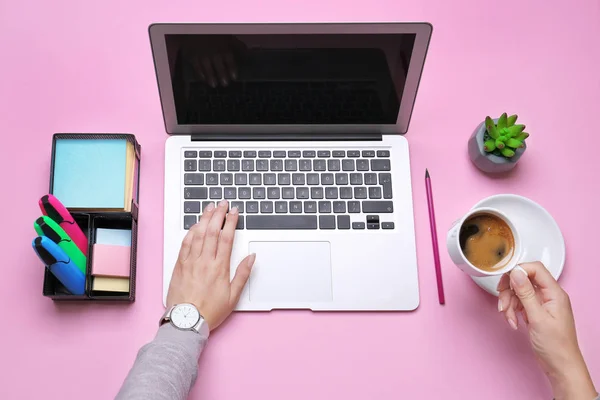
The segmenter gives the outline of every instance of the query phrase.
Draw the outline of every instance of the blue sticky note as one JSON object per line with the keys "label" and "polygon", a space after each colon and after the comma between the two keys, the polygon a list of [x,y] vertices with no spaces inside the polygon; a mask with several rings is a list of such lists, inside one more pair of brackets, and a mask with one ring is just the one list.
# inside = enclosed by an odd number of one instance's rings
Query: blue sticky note
{"label": "blue sticky note", "polygon": [[98,244],[108,245],[125,246],[131,246],[131,230],[121,229],[115,229],[97,228],[96,230],[95,243]]}
{"label": "blue sticky note", "polygon": [[90,209],[124,209],[127,150],[127,141],[123,139],[110,140],[58,139],[56,143],[53,184],[53,193],[66,207]]}

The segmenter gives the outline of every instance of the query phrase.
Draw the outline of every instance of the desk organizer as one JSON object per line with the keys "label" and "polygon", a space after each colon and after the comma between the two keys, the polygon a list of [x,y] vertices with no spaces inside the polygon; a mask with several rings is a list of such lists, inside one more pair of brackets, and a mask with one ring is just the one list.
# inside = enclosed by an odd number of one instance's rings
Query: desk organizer
{"label": "desk organizer", "polygon": [[[72,208],[67,205],[67,209],[71,214],[88,239],[88,251],[86,271],[85,295],[73,295],[67,291],[47,268],[45,270],[43,288],[43,295],[54,300],[67,301],[127,301],[131,302],[135,300],[136,282],[137,240],[139,185],[141,153],[141,147],[133,134],[55,134],[53,138],[50,181],[49,193],[54,194],[54,180],[56,164],[56,153],[57,141],[63,139],[90,140],[125,140],[134,145],[135,155],[133,190],[130,211],[112,211],[108,210],[86,211]],[[102,292],[94,291],[92,287],[92,265],[94,258],[94,244],[96,240],[96,228],[131,229],[130,263],[129,278],[129,292]]]}

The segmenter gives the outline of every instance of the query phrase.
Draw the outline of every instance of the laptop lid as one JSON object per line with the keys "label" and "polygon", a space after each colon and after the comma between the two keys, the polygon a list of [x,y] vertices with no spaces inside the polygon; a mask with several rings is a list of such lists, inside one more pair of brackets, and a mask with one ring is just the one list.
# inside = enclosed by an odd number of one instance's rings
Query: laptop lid
{"label": "laptop lid", "polygon": [[287,133],[366,134],[407,133],[433,26],[427,23],[311,23],[307,24],[154,24],[149,27],[150,38],[166,130],[170,134],[190,134],[199,137],[203,134],[244,134]]}

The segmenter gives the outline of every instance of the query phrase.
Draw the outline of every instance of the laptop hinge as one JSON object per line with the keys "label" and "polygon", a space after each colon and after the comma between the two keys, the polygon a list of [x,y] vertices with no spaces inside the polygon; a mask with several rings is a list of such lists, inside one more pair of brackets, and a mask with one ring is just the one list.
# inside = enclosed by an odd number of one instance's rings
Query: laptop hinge
{"label": "laptop hinge", "polygon": [[359,133],[337,134],[327,134],[293,133],[291,134],[192,134],[191,141],[282,141],[382,141],[382,134],[378,133]]}

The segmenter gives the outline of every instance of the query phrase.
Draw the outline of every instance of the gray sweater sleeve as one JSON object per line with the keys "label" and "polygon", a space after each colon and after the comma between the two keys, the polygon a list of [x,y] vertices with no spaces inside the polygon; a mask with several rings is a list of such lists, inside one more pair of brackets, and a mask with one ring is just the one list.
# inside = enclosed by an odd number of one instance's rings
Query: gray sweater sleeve
{"label": "gray sweater sleeve", "polygon": [[199,357],[208,340],[197,333],[189,331],[181,331],[168,324],[160,327],[154,340],[142,347],[138,353],[134,364],[116,397],[117,400],[185,400],[197,377],[198,363]]}

